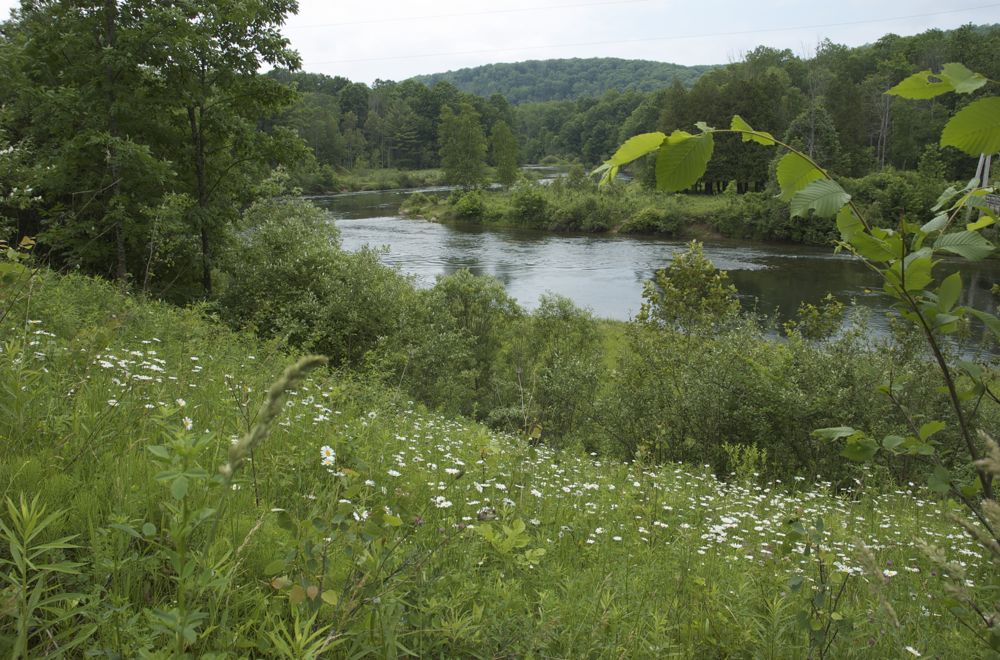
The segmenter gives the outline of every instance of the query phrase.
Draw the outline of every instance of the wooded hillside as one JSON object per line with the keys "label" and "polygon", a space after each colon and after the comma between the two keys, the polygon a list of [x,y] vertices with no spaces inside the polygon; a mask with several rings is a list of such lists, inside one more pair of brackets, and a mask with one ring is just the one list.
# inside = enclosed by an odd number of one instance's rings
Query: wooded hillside
{"label": "wooded hillside", "polygon": [[711,65],[686,66],[662,62],[613,58],[574,58],[535,60],[513,63],[499,63],[416,77],[412,79],[432,87],[438,81],[451,82],[461,91],[483,96],[499,93],[513,104],[535,101],[561,100],[598,96],[610,91],[651,91],[671,85],[675,80],[689,87],[702,75],[715,67]]}

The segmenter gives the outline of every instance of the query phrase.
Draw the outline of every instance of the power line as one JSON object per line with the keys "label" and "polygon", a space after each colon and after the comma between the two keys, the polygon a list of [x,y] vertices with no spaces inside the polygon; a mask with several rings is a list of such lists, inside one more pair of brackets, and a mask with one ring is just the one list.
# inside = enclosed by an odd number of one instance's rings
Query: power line
{"label": "power line", "polygon": [[653,0],[608,0],[598,2],[555,5],[545,6],[489,10],[443,14],[383,18],[344,22],[304,25],[293,25],[285,26],[285,30],[294,30],[374,24],[385,23],[454,18],[485,15],[519,13],[578,8],[645,3],[651,2]]}
{"label": "power line", "polygon": [[824,28],[840,27],[879,23],[916,18],[921,18],[1000,7],[1000,3],[927,13],[906,15],[876,19],[784,27],[736,31],[628,39],[624,40],[615,40],[527,46],[512,48],[494,48],[459,51],[364,58],[356,58],[311,62],[304,62],[306,66],[400,60],[423,58],[446,57],[460,55],[552,49],[588,46],[615,45],[648,42],[656,42],[769,33]]}

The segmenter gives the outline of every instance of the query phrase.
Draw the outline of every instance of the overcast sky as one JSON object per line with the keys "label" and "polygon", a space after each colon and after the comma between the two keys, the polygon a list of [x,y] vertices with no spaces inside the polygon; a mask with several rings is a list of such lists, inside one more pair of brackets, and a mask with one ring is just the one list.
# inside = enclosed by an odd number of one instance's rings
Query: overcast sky
{"label": "overcast sky", "polygon": [[[932,28],[950,29],[966,23],[1000,23],[1000,2],[965,0],[943,3],[938,0],[850,0],[801,2],[793,0],[699,0],[682,2],[665,0],[371,0],[300,0],[299,15],[290,17],[284,31],[303,58],[304,69],[370,83],[377,78],[392,80],[490,63],[566,57],[615,57],[657,60],[688,65],[724,63],[740,59],[741,53],[763,44],[808,55],[823,38],[854,46],[873,41],[888,32],[909,36]],[[0,11],[5,17],[18,0],[0,0]]]}

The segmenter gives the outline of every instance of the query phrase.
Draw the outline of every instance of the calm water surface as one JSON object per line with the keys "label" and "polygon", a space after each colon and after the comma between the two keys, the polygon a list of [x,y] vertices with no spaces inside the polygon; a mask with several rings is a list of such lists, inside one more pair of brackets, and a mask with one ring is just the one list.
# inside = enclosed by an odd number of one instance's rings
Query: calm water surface
{"label": "calm water surface", "polygon": [[[529,310],[536,306],[539,296],[549,291],[566,296],[582,307],[589,307],[599,317],[627,320],[639,310],[643,283],[686,247],[682,241],[653,238],[554,234],[530,231],[447,225],[398,217],[398,207],[408,191],[385,191],[376,193],[357,193],[313,199],[333,214],[346,250],[356,250],[366,245],[387,248],[382,260],[415,277],[420,285],[432,286],[436,277],[467,267],[473,273],[497,277],[517,301]],[[834,254],[829,248],[737,242],[705,242],[705,253],[719,269],[728,270],[745,306],[785,317],[793,314],[802,301],[816,303],[829,292],[842,301],[884,311],[887,306],[885,296],[878,294],[878,279],[852,258]],[[988,310],[994,303],[989,289],[1000,277],[1000,262],[962,265],[967,277],[964,303]],[[873,325],[883,327],[882,313],[872,315]],[[944,273],[950,262],[937,267]]]}

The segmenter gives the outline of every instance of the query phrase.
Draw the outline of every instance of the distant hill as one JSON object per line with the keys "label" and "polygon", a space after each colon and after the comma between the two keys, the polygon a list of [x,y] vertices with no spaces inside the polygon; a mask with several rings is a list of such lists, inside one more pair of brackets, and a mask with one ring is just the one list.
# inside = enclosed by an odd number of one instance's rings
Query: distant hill
{"label": "distant hill", "polygon": [[516,63],[501,63],[415,77],[412,79],[430,86],[439,81],[448,81],[464,92],[485,96],[499,93],[515,104],[534,101],[547,101],[599,96],[612,89],[623,91],[650,91],[669,86],[676,79],[689,86],[716,65],[687,66],[644,60],[630,60],[615,58],[561,59],[535,60]]}

